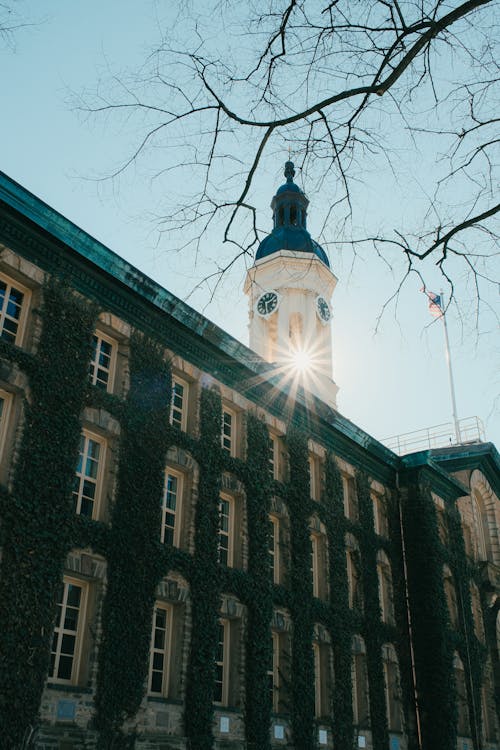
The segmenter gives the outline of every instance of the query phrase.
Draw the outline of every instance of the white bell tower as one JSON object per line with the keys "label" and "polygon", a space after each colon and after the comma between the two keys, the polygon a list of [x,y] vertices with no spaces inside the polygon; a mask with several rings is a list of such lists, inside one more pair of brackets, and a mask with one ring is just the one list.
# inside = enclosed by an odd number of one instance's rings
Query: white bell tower
{"label": "white bell tower", "polygon": [[293,181],[294,165],[289,160],[285,166],[286,183],[279,188],[271,203],[274,225],[272,233],[262,241],[257,251],[254,265],[247,272],[244,289],[249,298],[249,320],[250,346],[265,359],[277,364],[277,372],[286,377],[286,370],[303,369],[304,388],[335,408],[338,388],[332,378],[331,306],[330,302],[337,280],[330,268],[326,253],[311,237],[306,227],[308,200],[305,195]]}

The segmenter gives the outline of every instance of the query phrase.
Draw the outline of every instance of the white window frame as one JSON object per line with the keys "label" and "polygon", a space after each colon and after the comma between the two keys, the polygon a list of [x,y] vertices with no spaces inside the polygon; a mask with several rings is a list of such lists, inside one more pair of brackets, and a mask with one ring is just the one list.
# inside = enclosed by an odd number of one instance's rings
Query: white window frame
{"label": "white window frame", "polygon": [[[15,279],[3,273],[0,273],[0,280],[7,286],[3,305],[0,310],[0,339],[4,329],[4,322],[7,315],[7,301],[11,288],[14,288],[23,294],[23,301],[20,310],[19,318],[17,320],[17,329],[13,343],[18,346],[21,346],[23,341],[27,312],[30,306],[31,292],[29,289]],[[12,316],[8,316],[10,320]]]}
{"label": "white window frame", "polygon": [[[150,647],[150,652],[148,676],[148,695],[157,696],[168,697],[168,693],[170,673],[170,660],[172,640],[173,607],[163,602],[156,602],[153,613]],[[160,649],[155,647],[156,615],[158,610],[164,611],[166,620],[164,647]],[[153,669],[154,655],[160,652],[163,656],[162,683],[160,691],[152,691],[152,682],[153,672],[160,672]]]}
{"label": "white window frame", "polygon": [[[114,339],[101,332],[100,330],[95,330],[93,336],[97,339],[96,356],[92,356],[89,367],[89,377],[92,385],[97,385],[99,369],[107,370],[108,374],[107,386],[101,390],[112,393],[114,388],[118,342]],[[101,341],[111,345],[111,350],[109,368],[103,368],[98,363]]]}
{"label": "white window frame", "polygon": [[[78,684],[83,636],[83,632],[86,620],[86,616],[88,592],[88,584],[81,580],[65,576],[63,578],[63,600],[61,609],[58,611],[61,615],[55,625],[53,632],[53,637],[57,632],[57,645],[55,653],[54,672],[55,674],[58,668],[61,655],[61,650],[62,640],[64,635],[70,635],[75,637],[75,646],[72,656],[73,660],[70,678],[64,678],[58,677],[54,674],[48,678],[50,682],[65,684]],[[61,628],[61,624],[64,620],[67,604],[68,593],[70,585],[79,587],[81,591],[77,627],[76,631]]]}
{"label": "white window frame", "polygon": [[[215,705],[227,706],[229,697],[229,682],[228,678],[229,674],[229,660],[230,638],[230,620],[221,617],[218,622],[218,627],[222,627],[223,636],[222,649],[222,662],[218,657],[218,652],[215,656],[215,663],[216,669],[221,669],[221,700],[214,699]],[[217,641],[217,650],[219,649],[220,643],[219,638]],[[218,628],[218,634],[220,632]]]}
{"label": "white window frame", "polygon": [[[167,465],[164,474],[164,481],[161,510],[162,514],[161,523],[161,535],[160,542],[165,545],[165,536],[167,515],[174,515],[173,538],[173,547],[180,547],[180,541],[183,503],[184,489],[184,473],[172,469]],[[177,483],[176,500],[176,508],[174,512],[167,508],[166,499],[167,501],[168,479],[169,476],[176,479]]]}
{"label": "white window frame", "polygon": [[269,433],[269,441],[268,445],[269,457],[268,462],[271,479],[275,480],[279,480],[279,446],[278,437],[272,433]]}
{"label": "white window frame", "polygon": [[3,406],[0,418],[0,459],[3,457],[6,441],[13,399],[13,394],[0,389],[0,397],[3,401]]}
{"label": "white window frame", "polygon": [[[230,456],[235,457],[236,455],[236,448],[238,436],[237,421],[237,413],[233,410],[223,405],[222,412],[221,446]],[[231,421],[228,432],[226,434],[226,421],[225,419],[226,415],[230,417]]]}
{"label": "white window frame", "polygon": [[[86,429],[82,429],[81,435],[85,440],[85,448],[84,457],[88,452],[88,440],[92,440],[100,445],[97,475],[95,479],[95,494],[92,511],[91,519],[95,520],[100,517],[102,488],[103,482],[104,467],[106,458],[107,441],[101,436],[91,432]],[[75,477],[79,477],[79,486],[77,494],[77,506],[75,509],[75,515],[81,515],[82,490],[86,477],[83,473],[79,474],[78,469],[80,450],[79,451],[77,465],[75,472]],[[82,462],[82,469],[85,463]],[[73,503],[75,501],[73,496]]]}
{"label": "white window frame", "polygon": [[[220,541],[222,536],[227,537],[227,567],[233,567],[234,528],[235,504],[234,498],[231,496],[220,492],[219,501],[219,519],[218,542],[218,559],[220,564],[222,564],[220,558],[221,549],[226,549],[221,546]],[[224,531],[221,527],[221,511],[222,502],[228,502],[228,529]]]}
{"label": "white window frame", "polygon": [[310,498],[316,501],[320,501],[320,478],[319,473],[320,471],[319,460],[317,456],[309,454],[308,459],[309,468],[310,486]]}
{"label": "white window frame", "polygon": [[[187,432],[188,403],[189,397],[189,383],[177,375],[172,375],[172,388],[169,420],[171,424],[177,427],[183,432]],[[175,388],[177,384],[185,390],[182,396],[182,406],[178,409],[174,402],[176,395]],[[180,411],[180,419],[174,418],[174,410]]]}
{"label": "white window frame", "polygon": [[272,563],[272,581],[275,585],[280,583],[280,541],[279,537],[280,533],[280,519],[276,516],[270,513],[269,518],[270,529],[269,540],[268,554]]}

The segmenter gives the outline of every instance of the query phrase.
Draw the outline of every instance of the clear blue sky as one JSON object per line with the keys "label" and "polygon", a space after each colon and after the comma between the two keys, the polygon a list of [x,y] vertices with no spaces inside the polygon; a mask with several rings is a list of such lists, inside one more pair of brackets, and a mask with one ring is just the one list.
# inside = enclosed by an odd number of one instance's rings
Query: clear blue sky
{"label": "clear blue sky", "polygon": [[[167,233],[159,237],[154,217],[162,203],[154,184],[134,169],[118,181],[101,183],[90,178],[110,171],[128,154],[134,142],[134,130],[113,119],[86,120],[75,110],[73,94],[94,87],[99,77],[141,64],[157,35],[157,4],[127,0],[88,0],[84,3],[69,3],[64,0],[26,0],[20,4],[26,18],[38,23],[17,33],[14,47],[0,47],[2,114],[0,121],[0,169],[198,310],[240,340],[247,344],[247,305],[242,289],[245,268],[236,266],[211,303],[205,285],[190,295],[197,283],[213,270],[213,261],[226,253],[216,232],[206,239],[198,258],[170,246]],[[334,377],[339,387],[339,411],[378,439],[452,420],[441,323],[432,321],[417,278],[403,289],[396,312],[392,307],[385,313],[376,335],[373,330],[382,306],[395,286],[390,272],[367,249],[354,264],[348,253],[330,252],[332,267],[339,281],[333,300]],[[448,315],[459,417],[478,416],[485,422],[487,438],[500,446],[499,361],[500,344],[494,317],[484,313],[478,333],[465,295],[461,314],[453,307]],[[269,203],[281,177],[285,154],[277,157],[276,166],[257,185],[260,225],[271,227]],[[370,183],[360,186],[357,196],[368,212],[375,212],[388,197],[388,185],[378,190]],[[310,231],[315,235],[315,207],[324,199],[306,184],[301,184],[310,199]],[[492,290],[489,302],[498,311],[498,290]]]}

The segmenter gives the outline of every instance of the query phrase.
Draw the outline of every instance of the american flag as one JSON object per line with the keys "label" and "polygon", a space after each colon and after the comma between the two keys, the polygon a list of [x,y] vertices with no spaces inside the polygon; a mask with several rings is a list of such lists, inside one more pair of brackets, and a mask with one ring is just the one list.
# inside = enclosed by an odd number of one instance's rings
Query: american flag
{"label": "american flag", "polygon": [[432,316],[436,318],[443,317],[444,313],[442,306],[441,296],[430,291],[423,287],[420,291],[426,294],[429,300],[429,311]]}

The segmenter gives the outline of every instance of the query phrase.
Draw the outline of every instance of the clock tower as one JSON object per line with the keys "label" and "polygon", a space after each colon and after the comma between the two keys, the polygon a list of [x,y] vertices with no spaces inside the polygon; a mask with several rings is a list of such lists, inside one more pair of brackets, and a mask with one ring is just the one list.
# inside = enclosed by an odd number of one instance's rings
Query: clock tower
{"label": "clock tower", "polygon": [[254,264],[247,272],[244,289],[249,299],[249,317],[250,347],[268,361],[276,363],[279,372],[285,373],[286,368],[299,364],[304,366],[304,387],[335,408],[338,388],[332,379],[331,307],[330,302],[337,280],[330,268],[328,257],[322,247],[311,238],[306,226],[308,199],[293,180],[295,174],[293,162],[288,161],[285,165],[286,182],[279,188],[271,203],[273,214],[273,230],[259,245]]}

